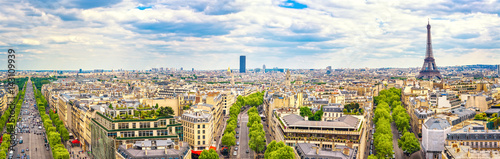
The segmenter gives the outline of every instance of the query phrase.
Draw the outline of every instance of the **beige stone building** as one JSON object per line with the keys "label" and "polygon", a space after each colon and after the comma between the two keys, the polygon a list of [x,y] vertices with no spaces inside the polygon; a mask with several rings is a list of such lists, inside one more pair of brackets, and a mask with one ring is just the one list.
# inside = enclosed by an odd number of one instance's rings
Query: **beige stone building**
{"label": "beige stone building", "polygon": [[214,131],[213,127],[214,123],[214,119],[212,115],[208,111],[204,110],[200,110],[196,111],[188,111],[182,114],[181,121],[183,127],[184,137],[184,141],[190,145],[193,150],[197,151],[206,149],[208,150],[210,146],[212,146],[213,141],[214,141],[213,137]]}

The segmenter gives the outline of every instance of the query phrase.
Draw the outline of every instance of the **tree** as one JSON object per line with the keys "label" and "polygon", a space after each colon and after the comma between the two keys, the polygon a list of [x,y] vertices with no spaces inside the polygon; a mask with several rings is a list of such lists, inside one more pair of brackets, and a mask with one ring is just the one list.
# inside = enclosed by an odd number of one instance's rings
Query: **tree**
{"label": "tree", "polygon": [[[259,133],[261,132],[259,131],[253,131],[252,133],[251,131],[249,135],[252,136],[248,143],[250,148],[251,149],[258,153],[263,151],[265,148],[266,143],[265,140],[265,133]],[[263,132],[263,130],[261,131]]]}
{"label": "tree", "polygon": [[414,134],[409,132],[405,132],[403,136],[399,139],[398,140],[398,146],[404,151],[409,152],[407,153],[412,153],[420,150],[420,145],[417,138],[416,138]]}
{"label": "tree", "polygon": [[14,123],[7,123],[7,132],[13,132],[14,130]]}
{"label": "tree", "polygon": [[174,115],[174,111],[171,107],[165,106],[167,107],[160,107],[159,110],[159,116],[170,116]]}
{"label": "tree", "polygon": [[225,133],[222,138],[221,141],[223,145],[228,146],[234,146],[236,143],[236,139],[233,133]]}
{"label": "tree", "polygon": [[373,121],[376,123],[380,118],[385,118],[391,120],[392,118],[389,112],[390,111],[382,108],[378,108],[378,106],[375,110],[375,113]]}
{"label": "tree", "polygon": [[159,108],[159,104],[157,103],[156,102],[155,108],[158,109]]}
{"label": "tree", "polygon": [[209,151],[205,150],[203,150],[199,157],[199,159],[219,159],[219,155],[218,154],[215,150],[211,149]]}
{"label": "tree", "polygon": [[492,117],[497,117],[498,115],[498,113],[494,113],[493,112]]}
{"label": "tree", "polygon": [[307,117],[312,117],[313,114],[312,113],[308,107],[300,107],[300,114],[302,117],[309,116]]}
{"label": "tree", "polygon": [[392,156],[393,147],[392,138],[392,134],[379,134],[374,143],[376,152],[377,152],[377,156],[380,158],[385,158],[389,156]]}
{"label": "tree", "polygon": [[264,154],[265,159],[293,159],[294,157],[294,153],[293,149],[289,146],[285,145],[282,141],[278,142],[277,143],[274,139],[267,147],[267,148]]}
{"label": "tree", "polygon": [[113,108],[112,104],[109,104],[109,107],[108,105],[109,109],[113,109]]}
{"label": "tree", "polygon": [[373,155],[369,155],[368,158],[369,159],[378,159],[375,155],[371,154]]}

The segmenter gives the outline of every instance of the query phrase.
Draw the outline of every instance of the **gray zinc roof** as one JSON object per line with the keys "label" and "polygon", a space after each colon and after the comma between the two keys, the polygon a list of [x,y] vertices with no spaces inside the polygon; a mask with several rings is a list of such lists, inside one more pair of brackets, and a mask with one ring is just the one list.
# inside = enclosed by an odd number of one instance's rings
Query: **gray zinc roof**
{"label": "gray zinc roof", "polygon": [[451,125],[446,119],[438,118],[430,118],[425,122],[425,127],[426,125],[427,129],[433,130],[431,129],[443,130],[451,126]]}

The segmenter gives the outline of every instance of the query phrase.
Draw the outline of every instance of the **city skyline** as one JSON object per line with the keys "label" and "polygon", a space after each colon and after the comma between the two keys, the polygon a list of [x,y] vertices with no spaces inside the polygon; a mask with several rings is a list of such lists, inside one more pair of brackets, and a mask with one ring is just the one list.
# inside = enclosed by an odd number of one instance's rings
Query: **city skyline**
{"label": "city skyline", "polygon": [[421,1],[415,2],[393,1],[355,1],[351,3],[315,1],[286,1],[202,1],[198,2],[172,1],[157,3],[146,1],[43,1],[0,2],[4,10],[0,11],[0,19],[3,23],[0,27],[0,49],[5,50],[11,48],[16,50],[18,70],[90,70],[98,68],[106,69],[145,70],[152,68],[195,68],[195,70],[223,70],[228,67],[239,68],[239,55],[246,55],[246,69],[262,68],[262,66],[297,69],[320,68],[343,68],[420,67],[425,56],[426,26],[428,17],[433,28],[433,42],[434,56],[440,67],[460,65],[483,64],[497,64],[500,59],[499,48],[496,44],[500,41],[500,20],[498,10],[499,6],[498,2],[438,1]]}

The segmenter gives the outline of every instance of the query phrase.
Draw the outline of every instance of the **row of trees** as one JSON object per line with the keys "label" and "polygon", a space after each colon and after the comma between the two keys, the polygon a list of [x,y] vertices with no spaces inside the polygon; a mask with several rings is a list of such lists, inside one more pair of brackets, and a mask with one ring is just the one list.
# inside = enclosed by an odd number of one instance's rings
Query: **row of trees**
{"label": "row of trees", "polygon": [[303,117],[307,116],[308,118],[308,120],[316,121],[320,121],[322,117],[323,113],[322,108],[324,107],[322,106],[320,110],[317,111],[313,114],[310,109],[310,108],[303,106],[305,107],[300,107],[300,115]]}
{"label": "row of trees", "polygon": [[[59,118],[57,114],[49,110],[49,115],[45,114],[47,102],[45,98],[39,90],[35,88],[35,85],[33,85],[35,97],[40,115],[45,128],[49,144],[52,148],[53,158],[58,159],[69,159],[70,157],[68,150],[64,146],[61,140],[61,136],[66,142],[69,138],[69,133],[65,127],[63,123]],[[57,127],[54,127],[54,123],[55,125]]]}
{"label": "row of trees", "polygon": [[[17,121],[20,110],[21,107],[24,100],[24,98],[25,90],[23,90],[19,92],[14,100],[8,108],[4,113],[0,119],[0,131],[4,132],[3,131],[3,130],[8,119],[9,123],[7,123],[7,132],[12,133],[15,129],[15,124]],[[0,146],[0,159],[5,159],[7,158],[8,150],[10,146],[11,140],[11,135],[7,133],[4,133],[2,137],[2,143]],[[14,116],[10,116],[13,114],[11,114],[14,109]]]}
{"label": "row of trees", "polygon": [[[226,130],[225,128],[224,134],[221,140],[222,144],[226,146],[232,146],[236,145],[235,130],[237,128],[238,120],[238,116],[241,111],[241,108],[246,105],[257,106],[262,104],[263,102],[263,92],[257,92],[246,97],[240,96],[237,97],[237,101],[230,107],[229,113],[230,117],[227,121]],[[260,95],[260,100],[259,98]]]}
{"label": "row of trees", "polygon": [[376,130],[374,134],[374,146],[378,156],[370,155],[369,158],[386,158],[393,155],[393,146],[392,142],[393,138],[391,127],[392,118],[390,114],[391,109],[388,103],[393,103],[393,100],[398,100],[400,99],[392,96],[392,90],[384,90],[379,92],[379,96],[375,97],[375,103],[377,106],[375,110],[374,115],[373,122],[374,120]]}
{"label": "row of trees", "polygon": [[249,123],[248,121],[247,125],[249,128],[249,136],[250,140],[249,140],[248,144],[250,148],[251,149],[257,153],[261,153],[265,149],[266,145],[266,135],[261,122],[261,118],[256,107],[253,107],[249,109],[247,113],[249,117]]}

